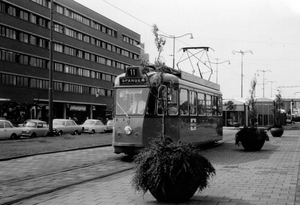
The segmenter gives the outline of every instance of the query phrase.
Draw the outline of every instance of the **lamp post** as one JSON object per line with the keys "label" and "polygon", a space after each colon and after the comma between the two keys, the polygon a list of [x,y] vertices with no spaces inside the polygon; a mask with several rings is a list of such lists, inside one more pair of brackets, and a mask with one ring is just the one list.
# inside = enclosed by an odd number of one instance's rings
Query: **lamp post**
{"label": "lamp post", "polygon": [[163,36],[167,38],[173,38],[173,70],[175,67],[175,39],[180,38],[185,36],[190,35],[190,39],[193,39],[193,34],[191,33],[188,33],[184,34],[180,36],[176,36],[170,35],[168,36],[161,34],[158,35]]}
{"label": "lamp post", "polygon": [[234,51],[233,49],[232,54],[235,55],[235,53],[240,53],[241,55],[241,98],[243,98],[243,55],[246,53],[250,52],[252,54],[254,53],[250,50],[244,51],[239,50],[241,51]]}
{"label": "lamp post", "polygon": [[216,60],[217,62],[205,61],[204,64],[206,64],[206,62],[208,62],[212,64],[216,64],[216,82],[218,85],[218,64],[222,64],[226,62],[228,62],[229,66],[230,65],[230,61],[228,60],[220,62],[217,61],[220,60],[216,58]]}
{"label": "lamp post", "polygon": [[272,85],[274,82],[278,82],[276,81],[267,81],[267,83],[270,82],[271,84],[271,99],[272,97]]}
{"label": "lamp post", "polygon": [[263,97],[265,97],[265,91],[264,87],[265,83],[265,80],[264,76],[265,72],[271,72],[271,70],[257,70],[257,72],[263,72]]}
{"label": "lamp post", "polygon": [[50,19],[50,47],[49,62],[50,60],[49,67],[49,93],[48,91],[49,99],[49,111],[48,116],[49,116],[48,120],[49,128],[48,135],[53,136],[53,122],[52,124],[53,118],[53,75],[52,77],[53,69],[53,12],[54,12],[53,8],[54,4],[53,5],[53,0],[51,0]]}

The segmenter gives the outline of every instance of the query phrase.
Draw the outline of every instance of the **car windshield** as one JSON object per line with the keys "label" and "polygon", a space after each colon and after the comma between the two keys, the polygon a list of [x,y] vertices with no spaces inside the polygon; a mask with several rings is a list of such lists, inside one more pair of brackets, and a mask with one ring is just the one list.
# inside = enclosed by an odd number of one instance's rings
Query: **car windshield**
{"label": "car windshield", "polygon": [[94,125],[96,121],[87,120],[82,124],[87,125]]}
{"label": "car windshield", "polygon": [[34,122],[25,122],[27,123],[23,126],[28,127],[36,127],[36,123]]}
{"label": "car windshield", "polygon": [[109,120],[107,123],[107,125],[113,125],[113,121]]}

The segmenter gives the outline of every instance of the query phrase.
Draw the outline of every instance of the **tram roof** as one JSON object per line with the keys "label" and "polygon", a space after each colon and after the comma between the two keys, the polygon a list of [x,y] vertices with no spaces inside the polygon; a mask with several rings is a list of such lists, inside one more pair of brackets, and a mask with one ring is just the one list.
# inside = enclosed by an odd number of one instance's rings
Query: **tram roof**
{"label": "tram roof", "polygon": [[200,85],[216,90],[220,91],[220,85],[204,79],[200,77],[193,75],[184,71],[181,71],[181,79],[184,80],[195,83],[199,85]]}
{"label": "tram roof", "polygon": [[[193,84],[195,84],[206,87],[206,88],[211,89],[216,91],[220,91],[220,85],[210,81],[181,70],[175,70],[171,68],[167,67],[166,66],[164,73],[164,80],[169,81],[173,81],[177,79],[183,81],[181,82],[186,82],[194,83],[189,85],[193,87]],[[126,86],[126,85],[131,86],[141,86],[146,85],[146,81],[140,79],[145,78],[141,71],[136,72],[139,73],[137,76],[131,77],[129,76],[127,70],[126,72],[116,77],[115,86],[119,86],[120,84],[120,79],[126,79],[126,77],[128,81],[126,83],[128,84],[124,84],[125,81],[122,81],[122,84]],[[153,69],[146,74],[150,77],[150,78],[157,72]],[[132,66],[131,69],[138,69],[139,66]],[[153,67],[148,66],[152,69]]]}

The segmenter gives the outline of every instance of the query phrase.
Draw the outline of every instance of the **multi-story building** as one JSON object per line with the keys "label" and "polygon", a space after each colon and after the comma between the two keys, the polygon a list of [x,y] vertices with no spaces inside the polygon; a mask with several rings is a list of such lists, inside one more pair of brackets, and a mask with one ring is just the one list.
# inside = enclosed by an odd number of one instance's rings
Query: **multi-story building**
{"label": "multi-story building", "polygon": [[[116,76],[124,71],[125,66],[139,64],[140,48],[140,35],[133,31],[95,12],[72,0],[54,0],[53,13],[53,62],[52,72],[53,80],[53,118],[77,117],[80,123],[87,118],[106,118],[107,112],[113,109],[113,83]],[[4,117],[14,121],[21,121],[28,118],[37,118],[48,120],[49,108],[50,56],[51,0],[0,0],[0,117]]]}

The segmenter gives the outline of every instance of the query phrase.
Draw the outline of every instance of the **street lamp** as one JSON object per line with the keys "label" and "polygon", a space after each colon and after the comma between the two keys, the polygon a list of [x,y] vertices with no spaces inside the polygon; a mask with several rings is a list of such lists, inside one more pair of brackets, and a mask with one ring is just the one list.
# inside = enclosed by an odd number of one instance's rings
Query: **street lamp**
{"label": "street lamp", "polygon": [[193,39],[193,34],[191,33],[188,33],[184,34],[180,36],[176,36],[170,35],[168,36],[161,34],[158,35],[163,36],[167,38],[173,38],[173,70],[175,67],[175,39],[180,38],[185,36],[190,35],[190,39]]}
{"label": "street lamp", "polygon": [[232,51],[232,54],[235,55],[235,53],[240,53],[241,55],[241,98],[243,98],[243,55],[246,53],[250,52],[252,54],[254,53],[250,50],[244,51],[239,50],[241,51]]}
{"label": "street lamp", "polygon": [[264,87],[265,83],[265,79],[264,76],[265,72],[271,72],[271,70],[257,70],[257,72],[263,72],[263,97],[265,97],[265,93],[264,95],[265,91]]}
{"label": "street lamp", "polygon": [[53,136],[53,97],[53,49],[54,45],[53,40],[53,25],[54,27],[53,20],[53,11],[54,13],[53,7],[54,5],[53,0],[51,0],[50,19],[50,46],[49,59],[50,63],[49,68],[49,89],[48,93],[49,97],[49,111],[48,116],[49,116],[48,120],[49,128],[48,134],[49,136]]}
{"label": "street lamp", "polygon": [[222,64],[226,62],[228,62],[229,66],[230,65],[230,61],[228,60],[220,62],[217,61],[220,60],[216,58],[216,61],[218,62],[205,61],[204,63],[206,66],[206,62],[208,62],[212,64],[216,64],[216,82],[218,85],[218,64]]}

